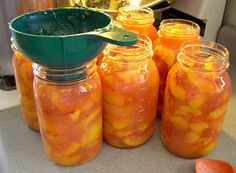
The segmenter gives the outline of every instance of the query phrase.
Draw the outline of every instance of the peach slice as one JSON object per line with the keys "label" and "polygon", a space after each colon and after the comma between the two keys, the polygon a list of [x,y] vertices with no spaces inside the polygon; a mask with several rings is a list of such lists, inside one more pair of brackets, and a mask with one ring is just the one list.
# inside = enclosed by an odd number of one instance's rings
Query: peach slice
{"label": "peach slice", "polygon": [[206,129],[210,126],[206,123],[204,122],[195,122],[190,124],[190,129],[194,132],[200,134]]}
{"label": "peach slice", "polygon": [[217,108],[213,111],[209,113],[209,117],[207,118],[212,119],[216,119],[220,117],[221,116],[223,116],[226,111],[226,107],[227,107],[225,103],[223,106],[222,104],[222,106]]}

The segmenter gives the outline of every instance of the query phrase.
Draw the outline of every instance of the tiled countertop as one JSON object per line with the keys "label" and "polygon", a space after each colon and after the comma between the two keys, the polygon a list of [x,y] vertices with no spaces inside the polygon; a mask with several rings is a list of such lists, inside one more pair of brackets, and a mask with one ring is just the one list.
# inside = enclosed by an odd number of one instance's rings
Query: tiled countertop
{"label": "tiled countertop", "polygon": [[[39,133],[33,131],[26,127],[22,121],[19,107],[15,107],[0,112],[0,173],[79,173],[145,173],[194,173],[194,166],[195,160],[182,159],[171,154],[165,149],[160,140],[159,131],[159,122],[157,122],[157,128],[153,136],[146,144],[134,149],[120,149],[114,148],[104,143],[101,151],[95,159],[83,165],[71,167],[65,167],[59,166],[48,160],[43,150],[40,139]],[[214,151],[205,157],[225,160],[236,166],[236,75],[236,68],[231,68],[230,71],[234,76],[231,75],[233,90],[223,128],[223,131],[218,144]]]}

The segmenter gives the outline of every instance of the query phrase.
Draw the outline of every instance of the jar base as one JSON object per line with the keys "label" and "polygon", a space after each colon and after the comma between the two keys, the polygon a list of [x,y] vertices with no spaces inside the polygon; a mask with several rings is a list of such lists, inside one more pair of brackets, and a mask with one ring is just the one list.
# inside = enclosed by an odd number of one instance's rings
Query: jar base
{"label": "jar base", "polygon": [[130,144],[124,144],[126,143],[122,141],[122,144],[118,142],[115,142],[111,140],[108,140],[107,137],[104,136],[104,141],[109,145],[116,148],[123,149],[129,149],[139,147],[143,145],[149,141],[152,137],[156,126],[155,125],[152,127],[150,127],[150,134],[140,142],[134,145],[133,144],[129,145]]}
{"label": "jar base", "polygon": [[101,144],[100,146],[96,153],[90,157],[86,158],[88,159],[78,161],[78,159],[77,159],[73,161],[73,159],[68,159],[68,160],[63,162],[62,160],[61,162],[59,158],[55,158],[58,156],[54,156],[47,153],[48,159],[54,163],[61,166],[66,167],[72,166],[76,166],[84,164],[96,158],[99,154],[101,150],[102,146]]}
{"label": "jar base", "polygon": [[[212,146],[211,150],[210,150],[206,153],[201,152],[203,153],[201,154],[196,154],[195,150],[194,152],[191,153],[193,154],[186,154],[186,155],[178,153],[174,151],[169,147],[168,146],[164,141],[165,141],[162,136],[161,134],[161,139],[162,143],[165,147],[167,151],[168,151],[172,154],[178,157],[185,159],[197,159],[205,156],[209,154],[213,151],[216,146],[217,145],[213,146]],[[183,152],[182,150],[181,152]]]}
{"label": "jar base", "polygon": [[28,117],[26,116],[22,113],[23,115],[23,120],[27,127],[34,131],[39,132],[40,132],[40,129],[38,121],[34,123],[33,124],[34,120],[30,120],[29,116],[30,117],[29,115]]}
{"label": "jar base", "polygon": [[32,130],[33,131],[40,133],[40,129],[36,127],[30,126],[27,124],[26,124],[28,128]]}
{"label": "jar base", "polygon": [[120,149],[131,149],[139,147],[146,144],[152,137],[154,135],[151,135],[147,140],[135,146],[131,146],[125,145],[127,146],[123,145],[120,145],[116,143],[110,142],[109,142],[106,140],[103,141],[107,142],[105,143],[113,147]]}

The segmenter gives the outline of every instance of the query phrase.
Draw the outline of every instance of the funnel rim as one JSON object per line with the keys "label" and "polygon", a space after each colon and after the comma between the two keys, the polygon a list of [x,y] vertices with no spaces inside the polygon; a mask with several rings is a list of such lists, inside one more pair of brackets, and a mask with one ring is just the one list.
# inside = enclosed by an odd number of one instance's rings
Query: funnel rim
{"label": "funnel rim", "polygon": [[[104,31],[105,32],[112,28],[112,16],[102,11],[99,11],[99,9],[90,8],[86,8],[82,7],[83,8],[69,7],[61,7],[59,8],[50,8],[46,10],[35,11],[23,14],[18,16],[9,22],[9,26],[10,30],[16,33],[21,34],[27,36],[43,38],[43,37],[52,38],[65,38],[77,36],[90,35],[95,35]],[[12,24],[19,19],[25,16],[32,14],[44,12],[50,11],[63,10],[72,10],[70,9],[75,10],[83,10],[92,11],[98,13],[100,13],[107,17],[110,21],[109,24],[104,27],[98,28],[92,31],[81,33],[76,34],[60,35],[45,35],[31,34],[19,31],[12,27]]]}

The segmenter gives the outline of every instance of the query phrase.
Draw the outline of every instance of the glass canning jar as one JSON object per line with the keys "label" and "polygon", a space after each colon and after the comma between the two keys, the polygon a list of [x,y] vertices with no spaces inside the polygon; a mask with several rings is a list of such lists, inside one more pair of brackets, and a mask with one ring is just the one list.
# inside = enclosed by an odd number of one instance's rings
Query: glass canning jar
{"label": "glass canning jar", "polygon": [[44,67],[37,64],[33,64],[35,78],[34,81],[34,87],[36,103],[40,125],[41,136],[44,148],[49,158],[56,163],[66,166],[80,164],[88,161],[95,157],[101,148],[102,140],[102,91],[100,78],[96,70],[96,66],[95,59],[79,67],[65,69]]}
{"label": "glass canning jar", "polygon": [[217,143],[223,123],[231,88],[230,78],[226,70],[229,66],[229,53],[226,48],[216,43],[209,41],[202,41],[197,40],[185,42],[183,45],[177,57],[177,62],[170,70],[168,74],[164,98],[163,115],[161,125],[161,132],[162,140],[167,149],[176,155],[186,158],[196,158],[207,154],[213,150]]}
{"label": "glass canning jar", "polygon": [[140,36],[138,43],[132,46],[125,46],[109,45],[104,53],[106,54],[99,65],[99,73],[101,77],[103,92],[103,133],[107,143],[120,148],[127,148],[139,146],[149,139],[153,132],[155,125],[157,102],[159,79],[159,75],[155,63],[152,59],[153,54],[151,41],[148,37]]}
{"label": "glass canning jar", "polygon": [[141,35],[147,36],[148,37],[153,41],[157,39],[157,30],[153,24],[155,19],[153,10],[150,8],[145,7],[141,7],[125,6],[126,7],[121,7],[118,12],[117,18],[116,19],[124,28],[125,29],[130,30],[136,32]]}
{"label": "glass canning jar", "polygon": [[56,6],[56,1],[54,0],[22,0],[18,1],[19,0],[15,1],[16,7],[16,14],[19,15],[30,12],[34,11],[38,11],[43,10],[50,8],[55,8]]}
{"label": "glass canning jar", "polygon": [[160,77],[160,83],[158,105],[158,117],[161,117],[163,102],[164,93],[166,82],[166,78],[169,70],[176,61],[176,57],[180,47],[183,42],[190,40],[195,40],[200,39],[200,27],[195,23],[191,21],[180,19],[166,19],[168,20],[163,20],[160,25],[158,33],[158,38],[155,40],[154,45],[154,56],[153,58],[156,64],[159,71]]}
{"label": "glass canning jar", "polygon": [[23,55],[17,48],[14,44],[12,44],[12,48],[14,52],[13,56],[12,57],[12,61],[16,83],[17,89],[19,96],[23,118],[25,122],[31,129],[39,131],[39,125],[38,121],[36,108],[34,95],[33,88],[33,80],[34,76],[33,73],[32,62]]}

